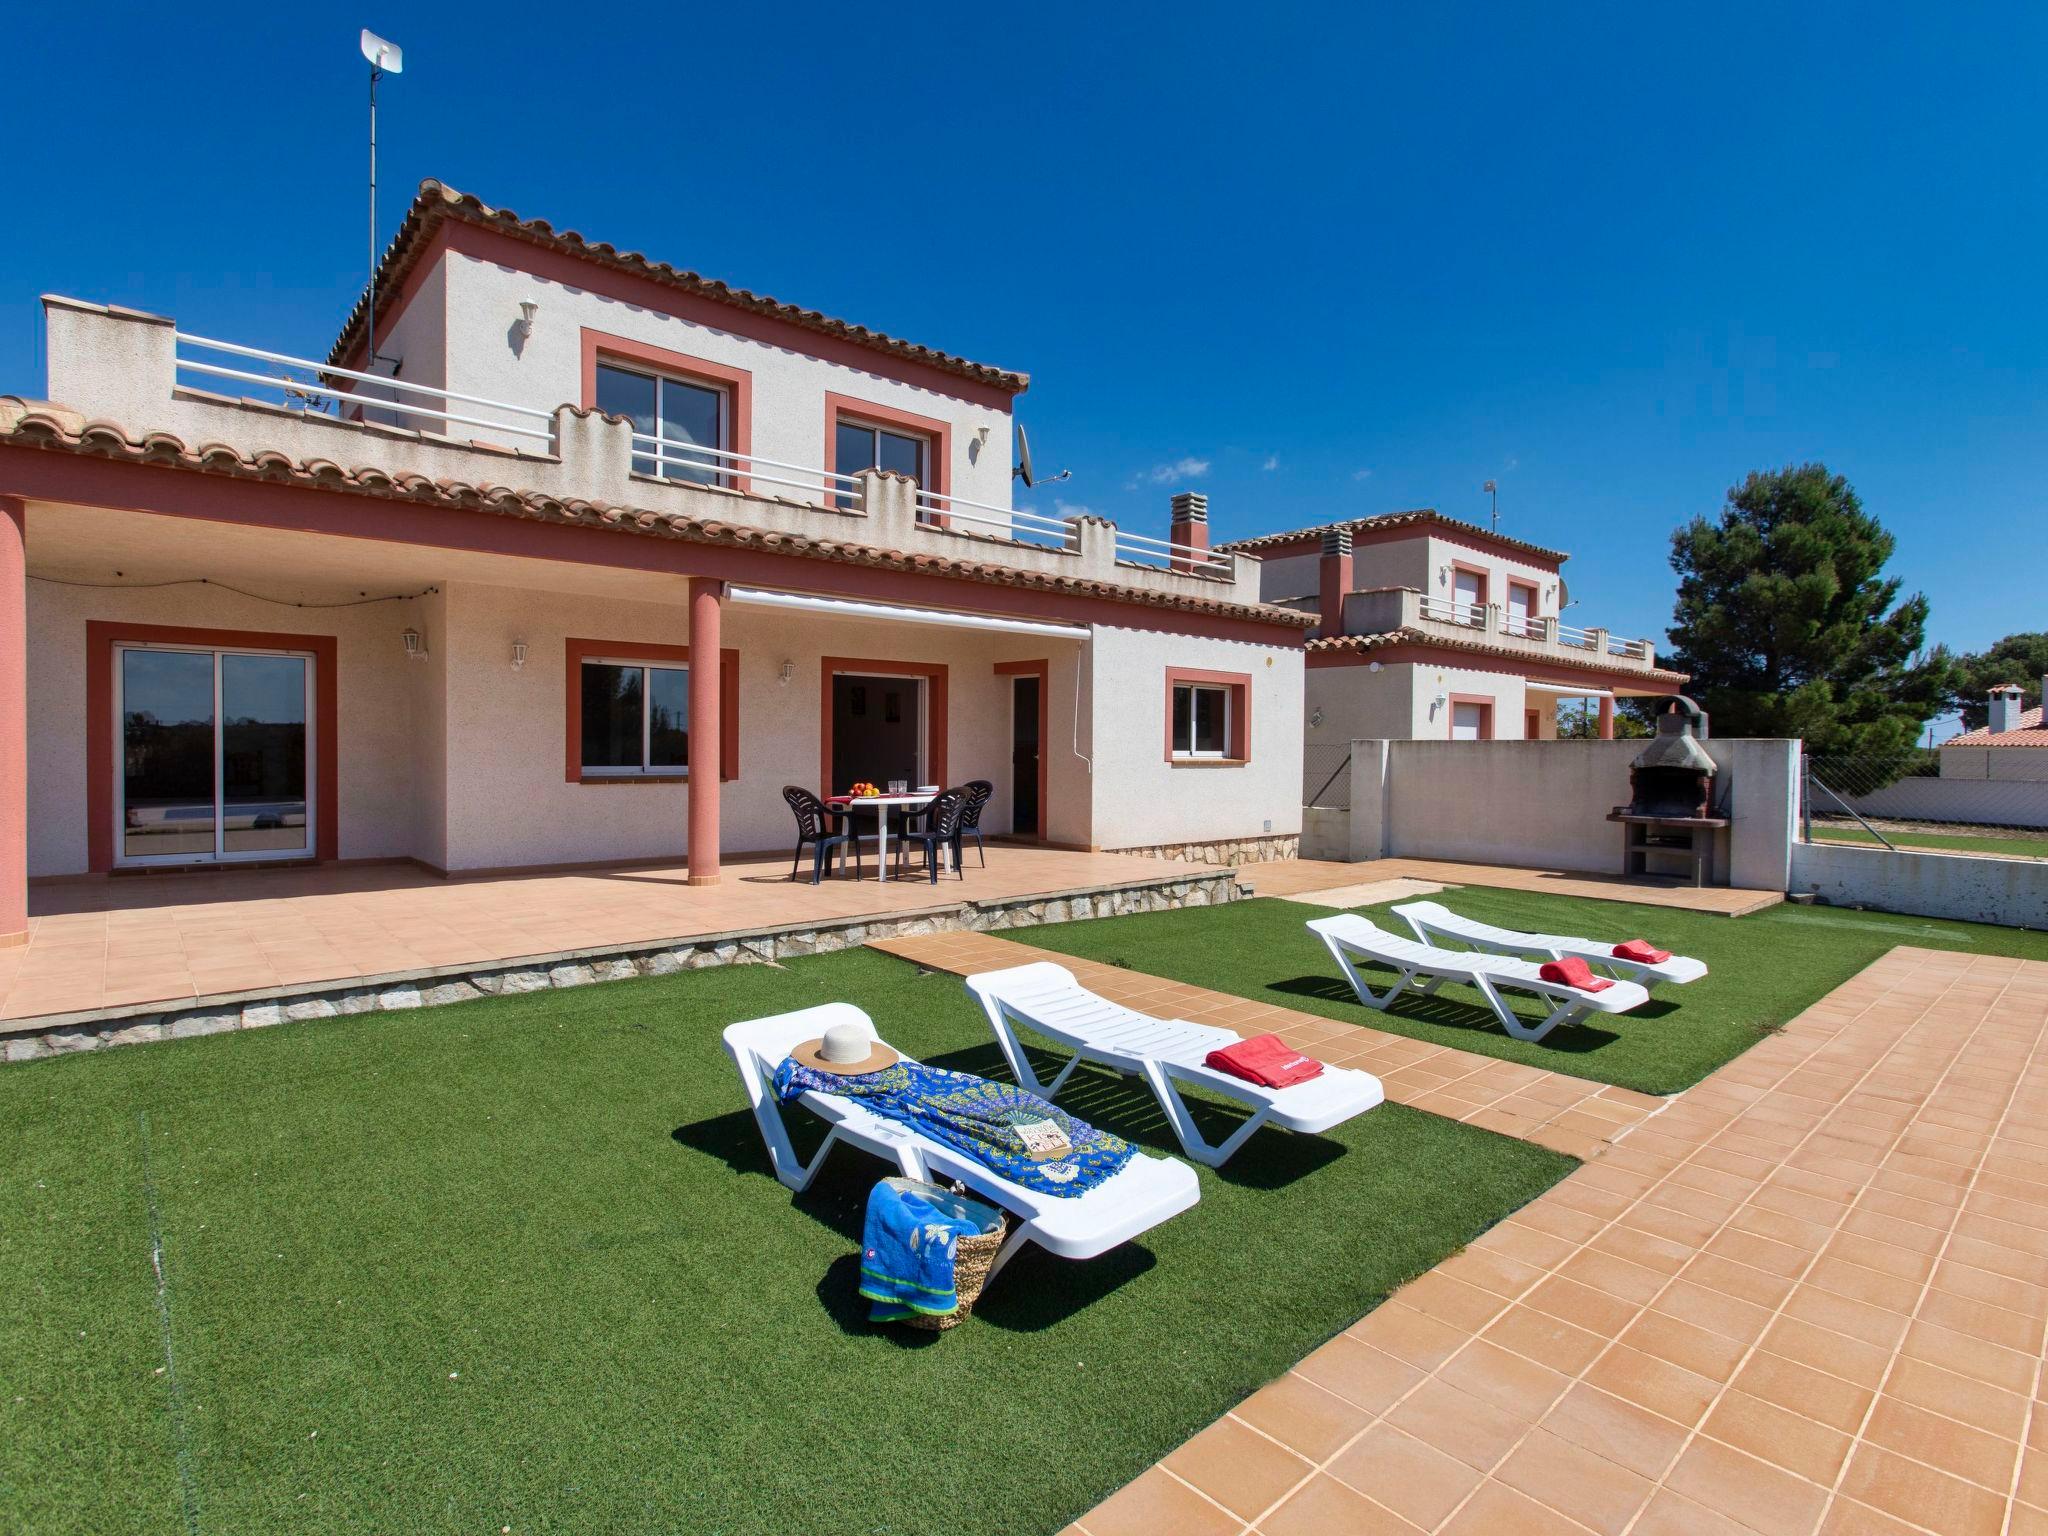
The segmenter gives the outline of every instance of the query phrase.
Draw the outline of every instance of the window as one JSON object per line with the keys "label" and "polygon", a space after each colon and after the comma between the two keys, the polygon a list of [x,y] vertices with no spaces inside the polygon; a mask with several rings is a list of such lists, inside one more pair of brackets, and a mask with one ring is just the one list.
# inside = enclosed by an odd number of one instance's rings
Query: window
{"label": "window", "polygon": [[1538,590],[1531,584],[1510,580],[1507,586],[1508,597],[1506,633],[1529,638],[1541,638],[1542,627],[1538,613]]}
{"label": "window", "polygon": [[689,668],[586,659],[581,665],[581,768],[586,776],[635,775],[680,775],[689,767]]}
{"label": "window", "polygon": [[[909,476],[921,489],[929,487],[929,440],[924,437],[844,419],[836,423],[833,470],[840,475],[852,475],[871,467]],[[852,495],[841,492],[835,503],[843,508],[852,504]],[[929,520],[929,514],[921,510],[920,520]]]}
{"label": "window", "polygon": [[1231,689],[1221,686],[1178,683],[1173,689],[1172,741],[1174,756],[1221,759],[1227,755],[1230,738]]}
{"label": "window", "polygon": [[595,367],[595,403],[598,409],[630,418],[636,433],[658,440],[658,444],[636,443],[633,472],[702,485],[728,485],[727,461],[714,453],[693,450],[726,450],[730,409],[726,388],[630,370],[606,362]]}
{"label": "window", "polygon": [[1450,726],[1450,740],[1491,740],[1492,705],[1490,701],[1453,700]]}

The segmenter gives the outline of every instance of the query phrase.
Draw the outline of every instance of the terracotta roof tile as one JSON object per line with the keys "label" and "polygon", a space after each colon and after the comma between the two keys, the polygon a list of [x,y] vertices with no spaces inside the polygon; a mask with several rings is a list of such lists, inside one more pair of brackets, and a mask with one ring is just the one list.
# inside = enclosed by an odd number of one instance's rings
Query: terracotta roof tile
{"label": "terracotta roof tile", "polygon": [[[719,281],[605,243],[588,241],[576,231],[557,230],[545,220],[522,218],[508,209],[496,208],[431,178],[421,183],[417,195],[377,268],[380,330],[388,309],[397,302],[405,275],[427,250],[435,229],[446,219],[459,219],[583,259],[628,272],[692,294],[884,352],[1015,393],[1028,389],[1029,375],[979,363]],[[360,338],[368,299],[367,289],[352,308],[327,359],[339,367]]]}
{"label": "terracotta roof tile", "polygon": [[[338,493],[420,502],[560,524],[607,528],[625,533],[771,551],[821,561],[926,572],[995,585],[1098,598],[1154,608],[1213,614],[1297,629],[1311,627],[1315,617],[1290,610],[1027,569],[992,561],[907,552],[708,518],[550,495],[491,482],[472,482],[368,465],[347,468],[330,459],[298,460],[277,449],[242,450],[222,442],[187,443],[169,432],[132,434],[115,422],[88,419],[62,405],[0,394],[0,444],[80,454],[187,471],[308,486]],[[738,507],[760,499],[732,494]]]}
{"label": "terracotta roof tile", "polygon": [[1535,664],[1611,673],[1627,670],[1648,682],[1681,684],[1689,680],[1689,675],[1654,667],[1635,673],[1633,669],[1623,669],[1595,659],[1580,659],[1567,654],[1535,653],[1478,640],[1467,640],[1406,627],[1372,634],[1310,638],[1305,647],[1310,653],[1361,652],[1404,643]]}
{"label": "terracotta roof tile", "polygon": [[1570,558],[1568,554],[1496,532],[1492,529],[1446,516],[1432,508],[1419,508],[1250,537],[1221,544],[1216,548],[1228,552],[1254,552],[1282,543],[1317,540],[1330,528],[1349,528],[1356,538],[1362,532],[1422,524],[1434,524],[1469,535],[1473,535],[1553,561],[1562,562]]}
{"label": "terracotta roof tile", "polygon": [[1939,744],[1944,747],[1951,746],[2048,747],[2048,728],[2044,728],[2043,709],[2039,706],[2021,711],[2018,728],[1995,733],[1985,726],[1957,735]]}

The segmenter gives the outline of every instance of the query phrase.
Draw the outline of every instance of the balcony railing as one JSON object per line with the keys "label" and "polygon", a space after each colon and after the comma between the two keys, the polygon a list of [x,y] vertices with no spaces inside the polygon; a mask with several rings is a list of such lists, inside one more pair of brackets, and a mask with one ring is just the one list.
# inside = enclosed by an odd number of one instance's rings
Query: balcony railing
{"label": "balcony railing", "polygon": [[1533,615],[1434,595],[1406,587],[1383,587],[1352,592],[1346,596],[1342,622],[1344,634],[1384,633],[1411,626],[1461,630],[1520,642],[1514,649],[1526,648],[1532,656],[1563,653],[1580,660],[1595,656],[1645,667],[1655,665],[1655,649],[1649,640],[1611,637],[1605,630],[1568,624],[1551,615]]}
{"label": "balcony railing", "polygon": [[859,483],[855,477],[756,456],[675,441],[640,432],[632,433],[635,472],[683,483],[711,487],[731,487],[740,476],[751,484],[764,484],[803,491],[829,505],[839,502],[848,505],[856,503]]}
{"label": "balcony railing", "polygon": [[1471,628],[1485,628],[1487,609],[1483,605],[1459,602],[1455,600],[1422,594],[1419,605],[1421,616],[1426,619]]}
{"label": "balcony railing", "polygon": [[[177,374],[230,380],[264,387],[278,398],[270,402],[292,409],[319,412],[331,408],[339,419],[349,411],[388,413],[407,425],[458,423],[553,445],[553,413],[384,376],[313,362],[283,354],[178,332]],[[265,370],[233,366],[187,355],[190,350],[271,365]]]}

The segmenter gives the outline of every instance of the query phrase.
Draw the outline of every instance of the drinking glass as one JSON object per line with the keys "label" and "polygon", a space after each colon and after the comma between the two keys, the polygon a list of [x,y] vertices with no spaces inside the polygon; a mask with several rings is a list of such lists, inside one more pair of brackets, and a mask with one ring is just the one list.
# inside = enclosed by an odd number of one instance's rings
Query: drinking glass
{"label": "drinking glass", "polygon": [[908,783],[906,779],[893,779],[888,782],[888,794],[893,795],[902,795],[907,791]]}

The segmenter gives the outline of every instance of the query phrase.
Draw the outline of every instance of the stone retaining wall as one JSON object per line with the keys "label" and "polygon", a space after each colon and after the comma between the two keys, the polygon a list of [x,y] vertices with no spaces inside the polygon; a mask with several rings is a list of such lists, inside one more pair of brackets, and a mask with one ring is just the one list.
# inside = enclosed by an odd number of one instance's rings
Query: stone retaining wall
{"label": "stone retaining wall", "polygon": [[1192,842],[1109,849],[1102,851],[1203,865],[1235,867],[1241,864],[1293,859],[1299,856],[1300,837],[1297,833],[1205,842]]}
{"label": "stone retaining wall", "polygon": [[1226,872],[1190,872],[1187,876],[1131,886],[1035,895],[833,923],[699,937],[665,944],[629,946],[426,972],[204,1000],[176,1008],[105,1010],[95,1016],[0,1023],[0,1060],[11,1063],[87,1050],[373,1012],[401,1010],[734,964],[770,963],[857,946],[871,939],[955,931],[986,931],[1228,902],[1237,896],[1236,878]]}

